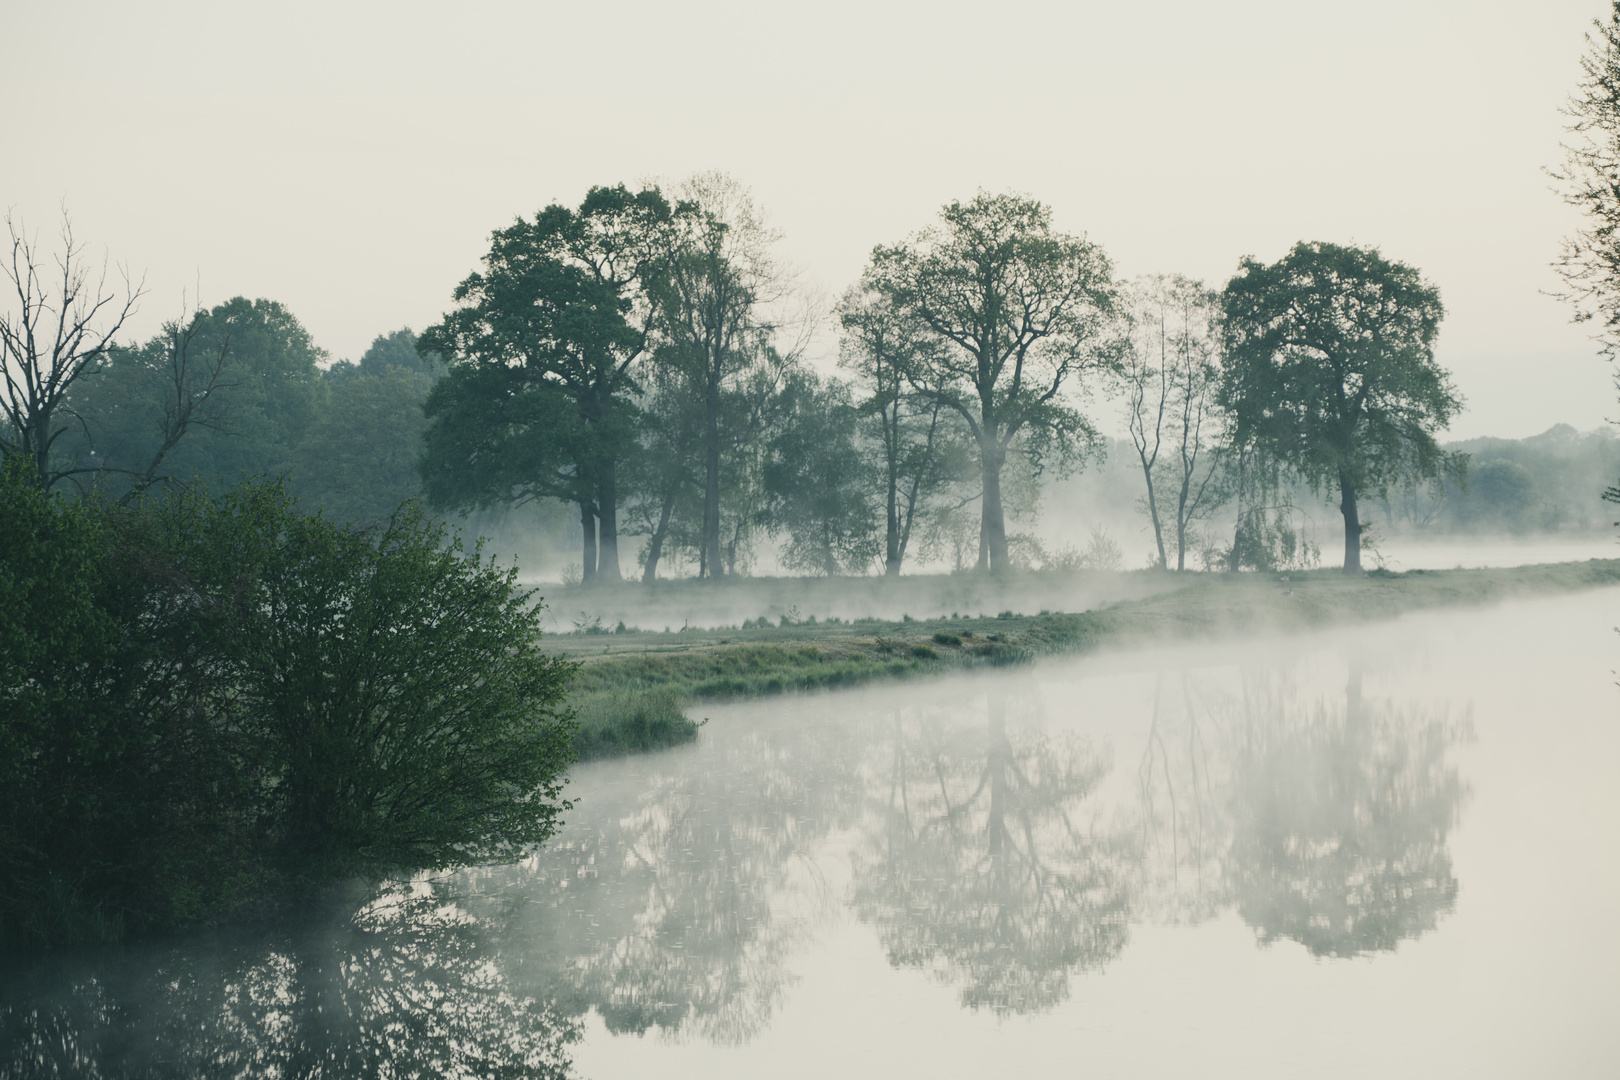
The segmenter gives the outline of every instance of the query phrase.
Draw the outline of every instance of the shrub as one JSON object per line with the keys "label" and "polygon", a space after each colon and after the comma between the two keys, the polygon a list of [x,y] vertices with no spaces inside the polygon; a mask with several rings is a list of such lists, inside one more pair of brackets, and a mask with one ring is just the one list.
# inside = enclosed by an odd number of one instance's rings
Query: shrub
{"label": "shrub", "polygon": [[573,720],[559,708],[570,665],[538,653],[540,606],[505,573],[447,541],[443,529],[408,506],[383,525],[358,531],[297,512],[279,485],[258,483],[211,496],[184,490],[125,509],[46,496],[22,469],[8,467],[0,478],[0,940],[38,944],[115,936],[124,929],[205,921],[283,888],[305,889],[334,879],[508,856],[550,834],[557,824],[563,773],[572,755]]}

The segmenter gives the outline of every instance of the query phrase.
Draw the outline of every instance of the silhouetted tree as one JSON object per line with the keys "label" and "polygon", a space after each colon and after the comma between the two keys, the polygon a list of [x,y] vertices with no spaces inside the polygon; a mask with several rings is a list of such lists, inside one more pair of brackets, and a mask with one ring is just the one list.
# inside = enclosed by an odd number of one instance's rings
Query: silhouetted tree
{"label": "silhouetted tree", "polygon": [[1268,265],[1246,257],[1222,294],[1225,367],[1219,400],[1232,418],[1234,444],[1260,446],[1315,487],[1333,484],[1338,490],[1345,531],[1344,572],[1359,573],[1362,535],[1359,499],[1387,491],[1391,483],[1405,477],[1463,472],[1467,463],[1441,451],[1434,436],[1462,406],[1448,375],[1433,359],[1433,346],[1443,312],[1438,292],[1412,267],[1386,259],[1374,249],[1301,241],[1281,261]]}
{"label": "silhouetted tree", "polygon": [[427,404],[430,428],[422,465],[425,489],[433,505],[452,509],[555,497],[578,505],[584,534],[584,578],[619,581],[617,468],[634,438],[636,380],[634,366],[650,349],[656,294],[675,252],[677,212],[655,187],[634,193],[622,187],[591,189],[577,211],[555,204],[494,234],[482,271],[468,276],[453,293],[458,307],[422,334],[419,348],[449,360],[450,376],[436,384]]}
{"label": "silhouetted tree", "polygon": [[[1134,332],[1125,367],[1128,429],[1144,475],[1146,509],[1154,532],[1160,568],[1168,566],[1165,536],[1166,518],[1174,536],[1178,571],[1185,570],[1189,531],[1194,521],[1211,513],[1223,494],[1216,457],[1220,423],[1215,400],[1218,381],[1214,335],[1215,295],[1198,282],[1178,276],[1158,276],[1137,281],[1130,291]],[[1169,484],[1169,499],[1161,507],[1161,478]]]}
{"label": "silhouetted tree", "polygon": [[1562,298],[1573,306],[1575,321],[1598,323],[1597,339],[1605,355],[1612,358],[1620,347],[1620,0],[1613,0],[1607,21],[1595,19],[1586,37],[1587,50],[1580,62],[1581,80],[1564,109],[1571,141],[1564,145],[1564,165],[1548,171],[1561,190],[1565,202],[1582,212],[1585,224],[1565,240],[1554,266],[1567,286]]}
{"label": "silhouetted tree", "polygon": [[785,567],[827,575],[864,573],[879,553],[875,496],[877,484],[858,440],[857,413],[845,384],[804,373],[791,377],[783,389],[778,425],[769,442],[762,478],[766,495],[765,518],[772,530],[788,537],[780,556]]}
{"label": "silhouetted tree", "polygon": [[920,515],[924,521],[939,510],[960,476],[958,465],[963,434],[959,418],[934,394],[926,392],[928,369],[923,359],[924,350],[937,347],[937,340],[914,319],[897,310],[890,300],[863,283],[848,290],[837,311],[843,332],[839,364],[854,375],[861,399],[857,405],[878,463],[884,504],[884,571],[887,576],[899,575]]}
{"label": "silhouetted tree", "polygon": [[17,304],[0,311],[0,373],[5,381],[0,401],[5,423],[0,429],[0,458],[23,457],[29,459],[42,487],[49,490],[65,477],[97,472],[98,463],[53,463],[51,450],[62,435],[82,422],[71,398],[78,382],[104,364],[119,331],[133,311],[144,289],[125,275],[122,299],[108,288],[105,265],[93,281],[83,247],[75,242],[70,219],[63,215],[60,252],[54,256],[55,267],[8,214],[7,223],[11,247],[3,270]]}

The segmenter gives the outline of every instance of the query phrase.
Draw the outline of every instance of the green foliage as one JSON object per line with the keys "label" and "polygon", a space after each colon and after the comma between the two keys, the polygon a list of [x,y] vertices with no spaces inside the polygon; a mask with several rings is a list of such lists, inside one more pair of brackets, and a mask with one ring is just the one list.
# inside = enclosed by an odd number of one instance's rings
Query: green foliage
{"label": "green foliage", "polygon": [[[294,463],[299,443],[319,417],[322,395],[320,365],[328,358],[290,311],[275,301],[237,297],[206,312],[197,312],[185,326],[169,325],[143,345],[118,348],[75,389],[74,408],[84,419],[59,450],[81,467],[99,468],[102,491],[113,496],[126,492],[136,477],[224,480],[282,472]],[[176,438],[175,413],[188,399],[197,403],[181,438]]]}
{"label": "green foliage", "polygon": [[699,725],[688,718],[682,709],[679,695],[666,687],[653,689],[618,688],[580,698],[577,707],[578,731],[573,744],[579,759],[586,760],[654,750],[689,742],[696,738]]}
{"label": "green foliage", "polygon": [[1247,510],[1237,524],[1232,545],[1213,557],[1230,570],[1284,571],[1310,569],[1320,564],[1320,553],[1317,544],[1302,539],[1288,512],[1281,508],[1257,507]]}
{"label": "green foliage", "polygon": [[1462,406],[1446,372],[1433,360],[1433,347],[1443,313],[1438,291],[1410,266],[1388,260],[1374,249],[1301,241],[1279,262],[1267,265],[1246,257],[1222,296],[1225,369],[1219,400],[1232,418],[1234,445],[1260,447],[1316,487],[1337,488],[1345,518],[1347,571],[1359,569],[1358,498],[1386,492],[1401,479],[1459,472],[1466,464],[1444,454],[1433,437]]}
{"label": "green foliage", "polygon": [[857,414],[846,385],[802,372],[789,379],[782,396],[783,421],[770,442],[763,478],[768,498],[766,518],[774,530],[788,535],[780,560],[789,568],[832,576],[842,573],[862,574],[881,553],[873,471],[857,440]]}
{"label": "green foliage", "polygon": [[1000,486],[1001,469],[1015,446],[1039,462],[1049,456],[1066,465],[1095,447],[1099,438],[1088,420],[1058,395],[1065,383],[1088,372],[1116,367],[1119,349],[1111,327],[1116,305],[1111,264],[1099,246],[1052,230],[1050,208],[1028,197],[980,193],[969,202],[954,202],[941,209],[941,226],[900,245],[874,248],[868,279],[873,289],[935,338],[938,346],[923,355],[915,381],[930,396],[957,413],[977,443],[983,484],[982,517],[989,568],[1002,569],[1008,559]]}
{"label": "green foliage", "polygon": [[328,373],[318,412],[289,459],[290,487],[306,510],[320,509],[339,521],[376,522],[386,518],[400,503],[417,496],[421,486],[416,467],[426,423],[421,408],[433,384],[431,375],[399,366],[368,370],[363,364],[350,372]]}
{"label": "green foliage", "polygon": [[[591,524],[583,577],[594,578],[599,562],[607,579],[618,580],[616,470],[634,438],[636,378],[631,368],[648,348],[658,281],[672,255],[674,210],[655,187],[632,193],[622,186],[592,188],[577,211],[556,204],[493,234],[482,270],[469,275],[453,292],[457,307],[422,335],[421,349],[447,357],[452,369],[426,403],[431,427],[422,466],[428,500],[437,507],[460,509],[549,497],[577,503]],[[594,537],[596,518],[602,519],[602,548],[599,556]]]}
{"label": "green foliage", "polygon": [[447,543],[443,530],[409,507],[370,530],[347,530],[320,516],[299,516],[279,485],[250,484],[213,494],[186,488],[124,509],[45,496],[18,467],[7,467],[0,489],[0,843],[0,940],[45,943],[114,936],[122,929],[205,921],[290,887],[298,891],[340,878],[508,856],[555,828],[574,725],[559,706],[570,665],[537,652],[539,610],[513,577]]}

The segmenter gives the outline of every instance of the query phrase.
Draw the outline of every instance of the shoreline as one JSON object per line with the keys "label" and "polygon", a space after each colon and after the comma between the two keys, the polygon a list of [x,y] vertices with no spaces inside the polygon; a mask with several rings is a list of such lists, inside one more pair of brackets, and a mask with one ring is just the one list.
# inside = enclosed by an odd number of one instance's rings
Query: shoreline
{"label": "shoreline", "polygon": [[1495,603],[1511,598],[1564,593],[1620,584],[1620,558],[1487,569],[1377,571],[1349,578],[1336,569],[1274,574],[1187,574],[1187,581],[1138,590],[1138,595],[1079,612],[1002,613],[992,616],[806,621],[788,624],[664,632],[579,632],[548,637],[546,651],[580,663],[570,684],[570,702],[581,717],[576,746],[582,761],[667,748],[694,740],[700,726],[685,711],[707,702],[747,700],[1031,662],[1044,655],[1079,655],[1101,649],[1198,640],[1225,633],[1249,634],[1312,630],[1339,624],[1364,623],[1424,610]]}

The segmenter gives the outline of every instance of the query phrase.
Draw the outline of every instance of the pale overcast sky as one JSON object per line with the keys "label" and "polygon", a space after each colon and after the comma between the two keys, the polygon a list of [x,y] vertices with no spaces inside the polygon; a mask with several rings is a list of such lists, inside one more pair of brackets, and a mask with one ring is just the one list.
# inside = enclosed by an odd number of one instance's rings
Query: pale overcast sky
{"label": "pale overcast sky", "polygon": [[1453,434],[1527,436],[1562,420],[1589,429],[1620,413],[1608,368],[1554,300],[1548,263],[1572,221],[1540,170],[1559,160],[1560,105],[1574,85],[1584,29],[1607,8],[1600,0],[1361,0],[1355,4],[1278,0],[958,4],[621,2],[616,4],[52,3],[0,0],[0,97],[7,120],[0,166],[0,205],[45,234],[65,202],[82,237],[148,277],[140,333],[173,314],[198,277],[207,304],[241,293],[285,302],[335,357],[357,358],[376,333],[434,322],[496,228],[551,201],[577,202],[589,185],[720,168],[751,186],[785,236],[780,253],[830,296],[854,280],[871,248],[925,226],[942,203],[983,189],[1028,192],[1052,205],[1058,226],[1101,242],[1122,273],[1181,272],[1222,284],[1244,253],[1274,260],[1299,238],[1365,243],[1421,268],[1440,288],[1448,309],[1439,351],[1470,403]]}

